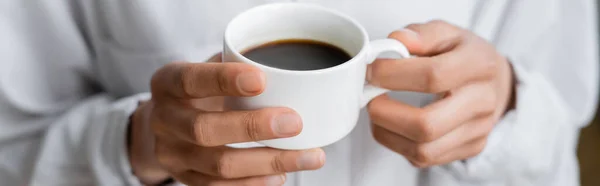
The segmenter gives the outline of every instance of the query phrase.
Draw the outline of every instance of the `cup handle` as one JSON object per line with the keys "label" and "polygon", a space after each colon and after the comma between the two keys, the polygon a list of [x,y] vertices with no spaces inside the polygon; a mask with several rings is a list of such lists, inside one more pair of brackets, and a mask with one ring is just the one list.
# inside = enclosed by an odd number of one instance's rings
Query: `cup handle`
{"label": "cup handle", "polygon": [[[380,55],[385,52],[394,52],[400,55],[401,58],[409,58],[410,54],[404,44],[403,44],[397,40],[387,38],[389,39],[385,39],[377,40],[370,42],[369,46],[369,50],[368,57],[366,61],[367,65],[372,63]],[[365,107],[372,99],[376,97],[389,91],[389,90],[369,84],[366,84],[364,87],[361,99],[360,100],[360,104],[361,108]]]}

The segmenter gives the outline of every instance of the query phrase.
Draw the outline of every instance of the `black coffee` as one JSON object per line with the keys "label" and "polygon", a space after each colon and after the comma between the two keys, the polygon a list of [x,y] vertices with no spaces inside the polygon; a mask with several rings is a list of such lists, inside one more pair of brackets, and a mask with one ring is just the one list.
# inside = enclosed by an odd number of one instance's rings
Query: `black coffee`
{"label": "black coffee", "polygon": [[282,40],[269,43],[253,48],[243,53],[245,57],[253,61],[269,66],[282,69],[291,70],[314,70],[323,69],[336,66],[350,60],[352,57],[343,50],[330,44],[311,40],[295,40]]}

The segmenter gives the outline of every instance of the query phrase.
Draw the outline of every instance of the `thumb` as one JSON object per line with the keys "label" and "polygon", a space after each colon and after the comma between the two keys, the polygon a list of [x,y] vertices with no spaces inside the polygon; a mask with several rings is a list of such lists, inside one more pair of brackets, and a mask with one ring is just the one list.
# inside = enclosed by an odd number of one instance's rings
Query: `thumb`
{"label": "thumb", "polygon": [[463,37],[466,32],[462,29],[449,23],[443,21],[439,21],[432,21],[422,24],[413,24],[409,25],[404,29],[392,32],[388,37],[402,42],[407,48],[411,54],[421,56],[432,56],[449,51],[461,43],[465,37]]}

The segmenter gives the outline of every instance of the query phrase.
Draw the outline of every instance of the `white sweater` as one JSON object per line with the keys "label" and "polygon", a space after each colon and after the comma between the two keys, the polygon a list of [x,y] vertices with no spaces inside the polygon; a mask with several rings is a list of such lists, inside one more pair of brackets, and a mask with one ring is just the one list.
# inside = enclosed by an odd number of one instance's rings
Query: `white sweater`
{"label": "white sweater", "polygon": [[[129,117],[140,99],[146,99],[150,75],[161,65],[174,60],[202,61],[221,50],[222,34],[226,23],[239,12],[259,4],[283,0],[56,0],[0,0],[0,185],[14,186],[23,185],[101,185],[111,186],[140,184],[131,172],[127,156],[125,135]],[[373,39],[385,38],[389,33],[410,23],[441,19],[470,29],[496,45],[498,50],[510,58],[515,68],[518,81],[516,110],[510,112],[495,128],[484,151],[474,158],[428,169],[415,169],[401,156],[388,150],[374,141],[369,131],[368,119],[363,111],[358,125],[350,135],[341,141],[325,148],[328,158],[326,165],[320,170],[288,174],[288,186],[429,186],[477,185],[486,186],[563,186],[578,185],[578,170],[575,152],[579,131],[589,120],[594,112],[598,85],[598,70],[595,3],[591,0],[319,0],[297,0],[303,2],[316,3],[345,12],[363,24]],[[431,96],[417,93],[396,92],[393,97],[415,105],[423,105],[431,102]]]}

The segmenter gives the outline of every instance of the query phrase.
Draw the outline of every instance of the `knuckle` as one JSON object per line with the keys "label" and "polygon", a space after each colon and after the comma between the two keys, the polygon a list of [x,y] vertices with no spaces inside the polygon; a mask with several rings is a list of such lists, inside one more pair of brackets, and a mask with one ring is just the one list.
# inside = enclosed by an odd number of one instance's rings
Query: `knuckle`
{"label": "knuckle", "polygon": [[157,163],[162,167],[163,167],[167,170],[176,172],[181,171],[186,168],[182,167],[181,159],[177,157],[177,155],[172,151],[174,150],[170,148],[166,145],[159,141],[157,141],[156,144],[154,151],[154,154],[156,158]]}
{"label": "knuckle", "polygon": [[494,129],[495,125],[496,124],[492,121],[485,121],[481,124],[483,125],[481,135],[481,137],[487,138],[487,137],[492,130]]}
{"label": "knuckle", "polygon": [[151,134],[155,137],[150,139],[153,140],[154,140],[157,144],[159,140],[160,142],[160,138],[171,138],[173,137],[173,133],[171,129],[168,129],[168,126],[165,126],[165,124],[160,122],[153,121],[149,122]]}
{"label": "knuckle", "polygon": [[418,136],[416,137],[418,142],[429,142],[435,140],[437,136],[436,133],[434,125],[431,121],[430,116],[430,114],[426,111],[422,113],[421,113],[417,122],[417,130]]}
{"label": "knuckle", "polygon": [[484,150],[487,143],[487,140],[484,139],[482,140],[474,145],[474,146],[471,153],[470,153],[468,158],[470,158],[478,155],[484,151],[482,150]]}
{"label": "knuckle", "polygon": [[179,75],[177,72],[180,67],[181,69],[183,62],[173,62],[165,65],[157,70],[156,71],[152,76],[150,82],[150,87],[153,94],[159,93],[163,89],[164,89],[165,84],[175,84],[175,86],[182,86],[180,82],[176,81],[178,80],[177,76]]}
{"label": "knuckle", "polygon": [[277,173],[281,173],[286,172],[286,171],[283,160],[282,153],[279,154],[275,156],[274,156],[271,162],[271,167],[273,171],[273,172]]}
{"label": "knuckle", "polygon": [[420,165],[428,164],[433,161],[433,157],[432,155],[426,147],[427,146],[421,145],[417,145],[414,150],[414,159],[416,160],[417,164],[422,164]]}
{"label": "knuckle", "polygon": [[258,113],[254,112],[248,112],[244,113],[241,119],[243,124],[246,128],[245,127],[246,134],[248,138],[254,141],[256,141],[260,140],[259,124],[260,123],[256,121],[258,116],[257,117]]}
{"label": "knuckle", "polygon": [[448,34],[448,36],[454,36],[453,38],[458,40],[462,40],[466,37],[470,35],[468,31],[458,26],[443,20],[435,19],[437,20],[432,20],[425,24],[432,30],[437,30],[441,33]]}
{"label": "knuckle", "polygon": [[230,179],[234,177],[233,172],[233,161],[232,156],[230,156],[226,153],[221,153],[221,154],[218,158],[215,169],[217,176],[222,177],[228,179]]}
{"label": "knuckle", "polygon": [[426,24],[429,24],[437,26],[447,26],[451,25],[447,22],[443,20],[437,19],[435,19],[430,21]]}
{"label": "knuckle", "polygon": [[488,116],[493,115],[496,111],[496,107],[491,105],[491,104],[487,106],[486,106],[482,109],[481,114],[483,116]]}
{"label": "knuckle", "polygon": [[485,105],[483,109],[482,110],[483,115],[490,115],[495,113],[497,104],[497,99],[495,95],[485,95],[481,102]]}
{"label": "knuckle", "polygon": [[166,108],[157,105],[156,107],[152,107],[150,113],[148,117],[148,122],[150,126],[151,131],[156,135],[164,135],[168,134],[168,131],[172,131],[173,130],[173,126],[168,124],[171,119],[167,115],[171,112],[165,112]]}
{"label": "knuckle", "polygon": [[160,135],[162,133],[163,129],[162,124],[159,122],[153,121],[149,123],[150,127],[150,129],[154,135]]}
{"label": "knuckle", "polygon": [[165,132],[165,127],[163,121],[162,123],[162,118],[160,118],[160,114],[153,111],[151,115],[148,117],[150,117],[149,121],[150,129],[155,135],[163,133],[164,130]]}
{"label": "knuckle", "polygon": [[495,60],[491,60],[487,59],[485,60],[483,60],[481,64],[481,70],[484,74],[486,79],[487,78],[495,78],[498,73],[500,64]]}
{"label": "knuckle", "polygon": [[216,82],[217,86],[216,87],[217,91],[221,92],[222,93],[228,92],[229,86],[229,80],[227,74],[227,70],[224,68],[217,68],[213,69],[217,72],[215,72],[216,76]]}
{"label": "knuckle", "polygon": [[487,116],[491,115],[495,113],[499,104],[497,94],[494,90],[493,85],[485,84],[482,85],[480,85],[483,89],[481,94],[475,95],[477,96],[472,99],[471,98],[470,104],[473,104],[477,105],[477,109],[475,112],[476,116]]}
{"label": "knuckle", "polygon": [[155,153],[158,163],[164,166],[167,166],[172,164],[172,158],[171,158],[162,151],[157,149],[156,148]]}
{"label": "knuckle", "polygon": [[415,31],[419,29],[420,26],[421,28],[422,24],[413,23],[408,25],[404,28],[407,29],[409,29]]}
{"label": "knuckle", "polygon": [[213,146],[212,141],[209,134],[208,124],[209,124],[208,118],[202,115],[198,115],[195,119],[195,121],[193,125],[194,139],[197,144],[201,146],[210,147],[208,146]]}
{"label": "knuckle", "polygon": [[193,76],[195,72],[194,68],[193,67],[192,69],[190,65],[185,66],[187,67],[182,67],[182,69],[180,69],[180,74],[178,78],[177,76],[178,81],[173,82],[178,84],[181,88],[185,96],[190,96],[195,94],[195,83],[191,82],[190,80],[194,79],[189,76]]}

